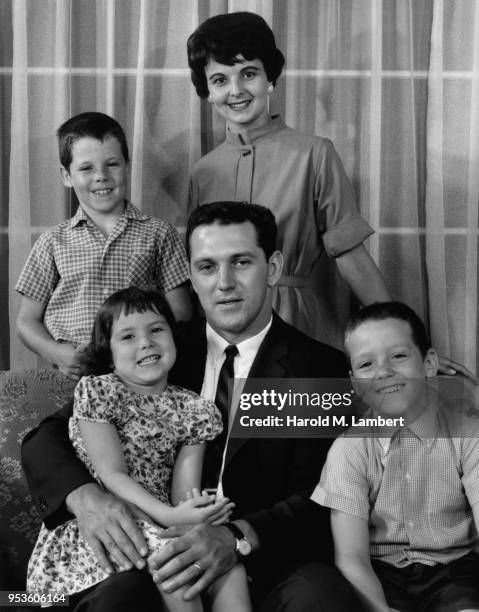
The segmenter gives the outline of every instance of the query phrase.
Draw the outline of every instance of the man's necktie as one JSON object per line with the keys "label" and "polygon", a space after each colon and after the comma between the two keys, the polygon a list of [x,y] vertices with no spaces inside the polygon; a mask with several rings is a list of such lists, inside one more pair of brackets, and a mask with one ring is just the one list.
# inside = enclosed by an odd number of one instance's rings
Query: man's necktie
{"label": "man's necktie", "polygon": [[223,430],[216,439],[208,442],[205,457],[203,471],[203,482],[204,486],[213,488],[217,487],[221,469],[224,450],[228,433],[229,421],[229,414],[231,405],[232,391],[232,385],[228,383],[234,379],[234,360],[238,352],[236,345],[228,345],[225,349],[225,359],[223,363],[219,374],[215,399],[215,403],[221,414],[223,423]]}
{"label": "man's necktie", "polygon": [[234,379],[234,360],[238,352],[236,345],[228,345],[224,351],[226,357],[223,363],[219,374],[215,399],[215,403],[221,414],[223,422],[223,432],[219,435],[227,434],[228,428],[231,399],[230,389],[228,387],[228,381]]}

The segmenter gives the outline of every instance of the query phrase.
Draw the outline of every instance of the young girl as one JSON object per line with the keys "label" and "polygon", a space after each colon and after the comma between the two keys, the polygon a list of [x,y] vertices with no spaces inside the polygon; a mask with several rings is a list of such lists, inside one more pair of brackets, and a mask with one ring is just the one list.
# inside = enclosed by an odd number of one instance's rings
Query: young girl
{"label": "young girl", "polygon": [[[219,524],[227,520],[233,505],[226,499],[215,501],[214,496],[198,494],[205,443],[218,435],[222,428],[220,415],[214,404],[187,390],[167,384],[168,373],[175,361],[176,350],[171,329],[173,318],[163,297],[155,291],[131,287],[112,294],[102,305],[96,318],[91,342],[85,354],[86,371],[94,374],[81,379],[74,392],[74,411],[69,426],[70,437],[78,455],[97,479],[114,494],[133,504],[150,517],[152,521],[138,520],[151,552],[168,541],[162,537],[162,526],[208,522]],[[43,525],[28,567],[27,588],[37,592],[59,591],[68,594],[83,591],[108,577],[80,533],[75,519],[49,532]],[[250,610],[246,581],[242,567],[236,566],[210,589],[214,610],[223,610],[235,604],[235,610]],[[186,603],[178,593],[173,595],[162,594],[168,610],[199,611],[203,609],[200,598]]]}

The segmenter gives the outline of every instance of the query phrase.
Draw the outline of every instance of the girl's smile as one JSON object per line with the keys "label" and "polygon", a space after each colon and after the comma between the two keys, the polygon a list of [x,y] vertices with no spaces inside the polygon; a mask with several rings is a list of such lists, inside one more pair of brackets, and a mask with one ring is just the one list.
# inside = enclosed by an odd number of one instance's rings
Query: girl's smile
{"label": "girl's smile", "polygon": [[115,373],[125,384],[137,393],[150,394],[160,393],[166,388],[167,376],[176,359],[176,350],[171,330],[163,315],[151,310],[143,312],[133,312],[126,315],[122,313],[118,319],[113,322],[110,343]]}

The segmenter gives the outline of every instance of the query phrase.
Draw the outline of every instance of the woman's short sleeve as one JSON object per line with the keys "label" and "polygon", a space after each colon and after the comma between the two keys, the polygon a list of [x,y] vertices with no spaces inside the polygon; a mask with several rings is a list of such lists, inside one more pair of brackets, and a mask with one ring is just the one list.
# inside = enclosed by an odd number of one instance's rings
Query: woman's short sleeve
{"label": "woman's short sleeve", "polygon": [[118,391],[113,383],[100,376],[88,376],[80,379],[80,380],[74,391],[74,399],[73,416],[78,419],[106,423],[115,423],[119,405]]}
{"label": "woman's short sleeve", "polygon": [[205,442],[215,438],[222,432],[222,420],[219,412],[214,403],[199,396],[187,390],[176,388],[175,393],[175,398],[177,406],[175,426],[177,436],[180,443],[191,444],[196,444]]}
{"label": "woman's short sleeve", "polygon": [[372,229],[359,213],[351,183],[344,169],[342,162],[331,141],[327,139],[319,139],[320,145],[318,152],[318,165],[315,180],[315,200],[317,200],[318,226],[323,228],[322,239],[328,257],[337,257],[359,245],[373,233]]}

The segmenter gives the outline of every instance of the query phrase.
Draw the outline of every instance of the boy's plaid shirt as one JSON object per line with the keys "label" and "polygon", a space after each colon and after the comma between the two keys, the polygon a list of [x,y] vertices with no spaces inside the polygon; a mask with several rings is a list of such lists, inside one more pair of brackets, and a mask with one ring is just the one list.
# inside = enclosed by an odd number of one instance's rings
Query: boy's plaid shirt
{"label": "boy's plaid shirt", "polygon": [[34,245],[15,288],[21,294],[45,304],[44,325],[55,340],[75,343],[88,342],[96,313],[106,297],[127,286],[154,286],[164,294],[186,282],[189,278],[185,250],[175,229],[168,223],[143,213],[131,203],[127,203],[124,214],[120,217],[110,235],[106,238],[80,207],[72,218],[48,230],[42,234]]}

